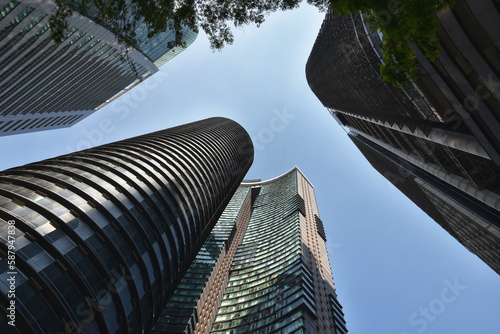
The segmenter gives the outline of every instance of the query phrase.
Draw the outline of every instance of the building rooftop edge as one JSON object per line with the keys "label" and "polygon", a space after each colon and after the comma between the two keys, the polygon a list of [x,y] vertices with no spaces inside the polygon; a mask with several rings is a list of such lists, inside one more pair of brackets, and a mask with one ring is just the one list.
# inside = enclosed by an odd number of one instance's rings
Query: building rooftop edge
{"label": "building rooftop edge", "polygon": [[314,188],[313,184],[311,183],[305,175],[298,167],[299,166],[295,166],[288,171],[280,175],[268,180],[262,181],[252,182],[248,182],[252,180],[243,180],[241,183],[242,186],[260,186],[269,183],[274,182],[274,181],[283,177],[291,173],[296,172],[300,173],[309,184]]}

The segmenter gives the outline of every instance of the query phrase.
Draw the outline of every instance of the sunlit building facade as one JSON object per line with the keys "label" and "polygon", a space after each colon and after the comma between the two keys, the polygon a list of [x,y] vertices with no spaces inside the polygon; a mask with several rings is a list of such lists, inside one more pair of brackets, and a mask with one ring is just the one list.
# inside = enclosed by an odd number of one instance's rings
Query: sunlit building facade
{"label": "sunlit building facade", "polygon": [[[142,333],[150,330],[200,250],[232,197],[253,161],[253,149],[250,137],[239,124],[224,118],[213,118],[10,169],[0,173],[0,333]],[[12,319],[7,309],[13,302],[15,306],[15,327],[8,324]],[[8,279],[15,276],[15,299],[9,293],[11,288]],[[9,262],[12,248],[15,252],[15,264]],[[15,237],[15,242],[10,241],[9,235]]]}
{"label": "sunlit building facade", "polygon": [[[415,49],[418,67],[417,80],[397,88],[383,80],[380,74],[382,36],[371,30],[363,15],[358,13],[342,17],[330,12],[326,16],[306,66],[307,81],[312,90],[332,115],[346,130],[363,153],[370,152],[394,157],[397,165],[415,172],[403,175],[419,175],[416,182],[428,183],[429,188],[424,191],[419,187],[414,190],[422,196],[428,196],[426,201],[414,201],[452,235],[499,274],[500,252],[498,245],[500,223],[500,92],[499,88],[500,41],[498,37],[500,13],[495,1],[461,1],[456,1],[454,8],[437,13],[441,20],[437,34],[443,48],[435,62],[427,61],[420,50]],[[384,165],[389,171],[389,164],[380,159],[377,170],[386,177],[395,173],[384,172]],[[421,203],[430,201],[434,203],[428,212]],[[429,189],[441,189],[436,193]],[[443,200],[449,204],[439,205]],[[375,160],[371,154],[370,163]]]}
{"label": "sunlit building facade", "polygon": [[55,1],[51,0],[0,0],[0,135],[6,135],[68,127],[76,123],[112,101],[151,75],[157,72],[161,66],[178,54],[195,40],[197,33],[187,28],[183,30],[184,47],[169,48],[167,43],[174,39],[174,31],[166,31],[148,39],[143,23],[136,29],[138,44],[124,59],[125,51],[124,46],[118,43],[116,37],[105,27],[94,22],[90,10],[88,16],[80,15],[74,8],[72,16],[68,18],[68,30],[61,43],[56,43],[51,39],[49,19],[55,8]]}
{"label": "sunlit building facade", "polygon": [[268,181],[243,181],[216,225],[213,231],[163,312],[152,332],[157,333],[315,333],[327,333],[342,334],[347,332],[341,306],[337,300],[326,247],[326,238],[323,225],[318,212],[313,187],[297,167],[286,173]]}

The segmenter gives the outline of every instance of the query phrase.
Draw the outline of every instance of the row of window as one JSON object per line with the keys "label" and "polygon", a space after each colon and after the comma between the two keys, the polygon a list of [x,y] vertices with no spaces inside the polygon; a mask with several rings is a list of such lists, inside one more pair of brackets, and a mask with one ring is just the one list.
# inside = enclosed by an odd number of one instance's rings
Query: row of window
{"label": "row of window", "polygon": [[301,311],[292,311],[304,303],[305,293],[300,261],[301,257],[300,224],[299,215],[290,215],[290,212],[299,212],[299,203],[294,196],[297,192],[297,178],[295,173],[290,173],[263,185],[253,204],[253,209],[249,224],[243,241],[234,257],[229,280],[213,329],[213,333],[268,333],[273,332],[290,333],[300,329],[303,320]]}

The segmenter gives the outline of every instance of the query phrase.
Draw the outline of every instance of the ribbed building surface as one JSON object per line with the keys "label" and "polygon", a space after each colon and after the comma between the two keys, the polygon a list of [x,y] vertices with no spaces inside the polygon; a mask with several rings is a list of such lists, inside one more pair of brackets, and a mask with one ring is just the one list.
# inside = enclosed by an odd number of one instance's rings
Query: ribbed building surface
{"label": "ribbed building surface", "polygon": [[[38,333],[82,332],[89,333],[140,333],[151,328],[202,246],[253,161],[253,149],[250,138],[243,128],[233,121],[222,118],[213,118],[7,170],[0,174],[0,301],[3,311],[0,317],[1,332]],[[5,311],[10,302],[8,278],[13,271],[16,281],[15,304],[16,308],[15,327],[8,326]],[[10,267],[9,256],[14,244],[15,266]],[[7,235],[16,236],[12,244]]]}
{"label": "ribbed building surface", "polygon": [[154,329],[153,333],[212,333],[223,334],[254,333],[347,333],[341,307],[337,299],[326,248],[324,227],[319,217],[312,185],[296,167],[286,173],[269,181],[244,181],[236,192],[198,256],[167,306]]}
{"label": "ribbed building surface", "polygon": [[[73,14],[68,20],[68,32],[61,43],[55,43],[50,36],[49,18],[55,7],[55,1],[49,0],[0,0],[0,135],[16,134],[71,126],[135,86],[143,79],[157,72],[159,67],[186,48],[181,47],[169,48],[167,43],[175,38],[173,31],[166,31],[148,39],[143,24],[136,29],[138,44],[130,54],[128,61],[123,61],[124,48],[110,31],[92,20],[92,11],[89,11],[89,17],[83,16],[73,9]],[[197,33],[185,28],[183,32],[183,40],[188,47],[196,38]]]}
{"label": "ribbed building surface", "polygon": [[[364,138],[383,150],[396,156],[429,176],[426,180],[436,178],[446,186],[448,192],[460,194],[464,201],[454,202],[453,206],[461,206],[478,201],[494,212],[500,212],[500,92],[500,40],[498,36],[500,29],[499,3],[492,1],[475,1],[457,0],[453,10],[446,10],[438,13],[441,20],[437,35],[441,42],[443,49],[435,62],[431,63],[424,58],[420,50],[415,50],[419,68],[416,81],[397,88],[383,81],[379,71],[382,55],[380,48],[382,36],[371,31],[362,14],[357,13],[342,18],[330,11],[326,16],[306,66],[307,80],[312,90],[333,116],[357,138]],[[491,233],[491,238],[483,239],[483,233],[472,228],[468,231],[461,229],[463,236],[456,238],[493,268],[497,268],[491,256],[483,256],[476,248],[467,246],[469,239],[490,244],[486,247],[496,254],[493,258],[500,256],[498,245],[492,242],[495,232],[498,228],[498,218],[494,215],[484,221],[478,218],[477,224],[486,225],[485,233]],[[455,236],[454,227],[448,228],[444,222],[442,226]],[[470,218],[456,218],[467,226]],[[430,192],[426,192],[427,196],[434,197]]]}
{"label": "ribbed building surface", "polygon": [[447,183],[413,166],[403,159],[362,136],[350,132],[350,138],[356,145],[373,167],[402,192],[463,245],[491,267],[494,271],[500,274],[500,212],[458,191],[451,191]]}

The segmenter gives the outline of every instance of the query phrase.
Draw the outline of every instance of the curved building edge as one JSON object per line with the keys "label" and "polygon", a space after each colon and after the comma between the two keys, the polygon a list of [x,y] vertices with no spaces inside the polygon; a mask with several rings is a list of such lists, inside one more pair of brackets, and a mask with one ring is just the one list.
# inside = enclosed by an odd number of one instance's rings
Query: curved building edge
{"label": "curved building edge", "polygon": [[[228,119],[212,118],[58,157],[0,172],[0,219],[2,227],[13,231],[16,237],[16,259],[15,266],[18,292],[16,322],[23,333],[80,330],[91,333],[139,332],[150,328],[202,245],[253,161],[253,149],[250,138],[239,124]],[[9,245],[6,239],[0,245],[2,277],[9,271],[7,266]],[[8,286],[1,285],[0,303],[5,311],[9,307]],[[6,313],[0,319],[1,326],[7,326]]]}

